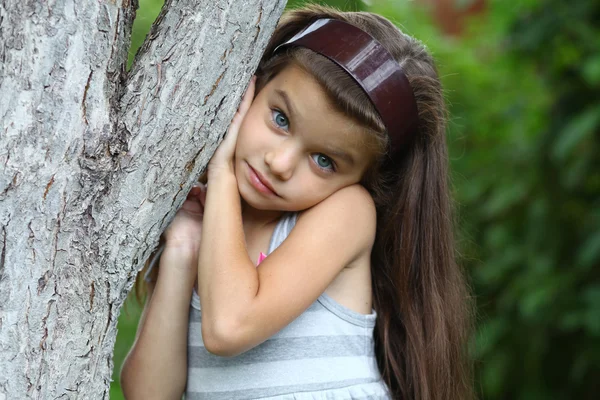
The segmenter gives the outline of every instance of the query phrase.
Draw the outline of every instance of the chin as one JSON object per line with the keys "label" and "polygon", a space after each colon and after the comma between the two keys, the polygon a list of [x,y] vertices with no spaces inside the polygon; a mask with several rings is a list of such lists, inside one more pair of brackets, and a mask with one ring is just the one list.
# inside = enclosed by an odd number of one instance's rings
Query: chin
{"label": "chin", "polygon": [[241,200],[250,207],[256,210],[268,212],[292,212],[301,211],[306,208],[295,207],[289,204],[277,204],[276,202],[272,202],[258,196],[254,193],[250,193],[249,195],[245,195],[243,191],[240,191]]}
{"label": "chin", "polygon": [[254,193],[252,188],[246,188],[238,186],[238,191],[243,202],[249,206],[257,210],[266,211],[273,211],[277,209],[274,204]]}

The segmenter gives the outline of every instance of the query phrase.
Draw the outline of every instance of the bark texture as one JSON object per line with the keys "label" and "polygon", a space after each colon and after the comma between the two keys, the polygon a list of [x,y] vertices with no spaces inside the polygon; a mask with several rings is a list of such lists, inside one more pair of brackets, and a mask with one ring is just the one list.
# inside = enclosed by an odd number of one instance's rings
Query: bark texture
{"label": "bark texture", "polygon": [[0,400],[20,398],[108,398],[117,316],[137,272],[157,242],[225,132],[285,4],[284,0],[168,0],[128,75],[124,69],[136,3],[130,0],[44,1],[0,0]]}

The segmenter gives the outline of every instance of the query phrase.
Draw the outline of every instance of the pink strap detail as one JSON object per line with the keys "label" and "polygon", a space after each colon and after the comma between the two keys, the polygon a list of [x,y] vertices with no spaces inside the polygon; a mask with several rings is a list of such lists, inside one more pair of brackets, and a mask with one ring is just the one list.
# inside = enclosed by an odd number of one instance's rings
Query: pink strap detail
{"label": "pink strap detail", "polygon": [[267,256],[262,252],[260,252],[259,257],[257,263],[256,267],[257,266],[260,265],[260,264]]}

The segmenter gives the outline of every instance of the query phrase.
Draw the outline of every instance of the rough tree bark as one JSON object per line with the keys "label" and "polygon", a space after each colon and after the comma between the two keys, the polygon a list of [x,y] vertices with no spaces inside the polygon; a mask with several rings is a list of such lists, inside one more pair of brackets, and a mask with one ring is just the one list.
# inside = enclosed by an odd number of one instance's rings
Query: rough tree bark
{"label": "rough tree bark", "polygon": [[137,0],[50,0],[46,1],[0,0],[0,305],[0,399],[108,398],[117,315],[137,273],[225,132],[250,77],[285,5],[285,0],[167,0],[129,74],[124,71]]}

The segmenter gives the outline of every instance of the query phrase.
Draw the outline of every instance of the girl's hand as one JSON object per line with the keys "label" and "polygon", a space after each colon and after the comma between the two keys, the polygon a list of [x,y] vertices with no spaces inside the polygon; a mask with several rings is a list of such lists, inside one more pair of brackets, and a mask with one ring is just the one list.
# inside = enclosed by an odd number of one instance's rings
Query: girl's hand
{"label": "girl's hand", "polygon": [[188,195],[186,200],[165,232],[166,249],[175,249],[183,255],[192,255],[196,258],[199,252],[202,229],[202,224],[206,194],[206,185],[198,183],[191,190]]}
{"label": "girl's hand", "polygon": [[239,106],[238,110],[235,115],[231,123],[227,133],[208,164],[209,177],[223,172],[234,174],[234,157],[238,133],[242,122],[250,107],[254,98],[256,76],[253,76]]}

